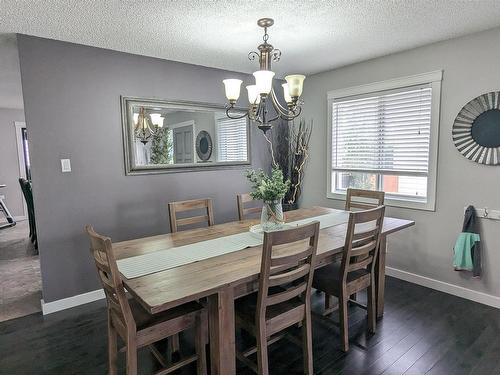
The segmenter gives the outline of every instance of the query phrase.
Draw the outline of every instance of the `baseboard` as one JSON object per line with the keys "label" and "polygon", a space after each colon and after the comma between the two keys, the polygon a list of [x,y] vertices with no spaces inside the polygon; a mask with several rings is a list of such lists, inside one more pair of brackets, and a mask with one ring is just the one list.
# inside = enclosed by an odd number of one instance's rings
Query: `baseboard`
{"label": "baseboard", "polygon": [[500,309],[500,297],[495,296],[462,287],[416,274],[401,270],[389,267],[386,267],[386,275],[390,276],[416,284],[433,289],[446,293],[487,305]]}
{"label": "baseboard", "polygon": [[52,313],[81,305],[99,300],[105,298],[104,289],[100,289],[89,292],[58,300],[51,302],[44,302],[43,298],[41,301],[42,311],[43,315],[51,314]]}

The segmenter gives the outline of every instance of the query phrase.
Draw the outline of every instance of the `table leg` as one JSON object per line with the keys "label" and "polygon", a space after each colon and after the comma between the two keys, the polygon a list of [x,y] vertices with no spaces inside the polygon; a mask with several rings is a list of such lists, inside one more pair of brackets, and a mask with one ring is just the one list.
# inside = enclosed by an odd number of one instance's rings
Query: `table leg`
{"label": "table leg", "polygon": [[379,319],[383,317],[384,311],[384,304],[385,282],[385,275],[386,253],[387,244],[386,240],[386,236],[382,235],[380,239],[380,243],[379,252],[377,260],[376,271],[376,294],[377,318]]}
{"label": "table leg", "polygon": [[228,288],[218,293],[208,297],[209,326],[210,334],[211,375],[233,375],[236,373],[235,352],[235,330],[234,307],[234,293],[232,288]]}

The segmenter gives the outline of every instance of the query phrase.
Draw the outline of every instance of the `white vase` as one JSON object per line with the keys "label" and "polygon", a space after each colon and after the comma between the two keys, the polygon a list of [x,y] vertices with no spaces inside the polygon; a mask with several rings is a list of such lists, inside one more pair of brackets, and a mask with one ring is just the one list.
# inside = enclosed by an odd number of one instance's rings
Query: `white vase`
{"label": "white vase", "polygon": [[262,209],[261,220],[261,226],[264,231],[278,230],[282,228],[284,223],[284,217],[282,205],[281,200],[277,200],[273,201],[265,201]]}

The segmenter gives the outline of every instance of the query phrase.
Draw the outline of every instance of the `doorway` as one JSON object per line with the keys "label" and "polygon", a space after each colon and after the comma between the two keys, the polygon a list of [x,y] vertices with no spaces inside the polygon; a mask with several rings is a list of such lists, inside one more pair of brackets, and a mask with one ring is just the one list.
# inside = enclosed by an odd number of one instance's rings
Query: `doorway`
{"label": "doorway", "polygon": [[16,212],[14,216],[16,222],[14,226],[0,230],[0,321],[4,321],[41,312],[41,282],[40,265],[38,251],[35,246],[36,235],[33,228],[34,220],[30,212],[32,200],[28,205],[26,195],[23,193],[19,179],[23,179],[31,191],[31,166],[29,156],[28,132],[24,122],[15,121],[13,128],[11,122],[11,136],[2,142],[11,142],[9,149],[12,153],[9,158],[11,165],[5,165],[12,175],[7,176],[9,189],[6,195],[6,205],[11,204]]}

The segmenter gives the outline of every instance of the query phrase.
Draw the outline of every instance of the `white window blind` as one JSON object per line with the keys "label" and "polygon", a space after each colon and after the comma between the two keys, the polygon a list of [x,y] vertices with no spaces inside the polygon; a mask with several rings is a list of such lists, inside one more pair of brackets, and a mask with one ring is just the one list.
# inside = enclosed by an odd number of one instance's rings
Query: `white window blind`
{"label": "white window blind", "polygon": [[429,148],[430,140],[432,88],[428,85],[415,87],[408,87],[402,89],[368,94],[361,96],[336,99],[332,105],[332,169],[336,171],[357,171],[369,173],[397,175],[427,176],[429,169]]}
{"label": "white window blind", "polygon": [[222,119],[217,119],[217,145],[218,161],[224,162],[237,161],[247,161],[247,118],[239,119],[220,118]]}

